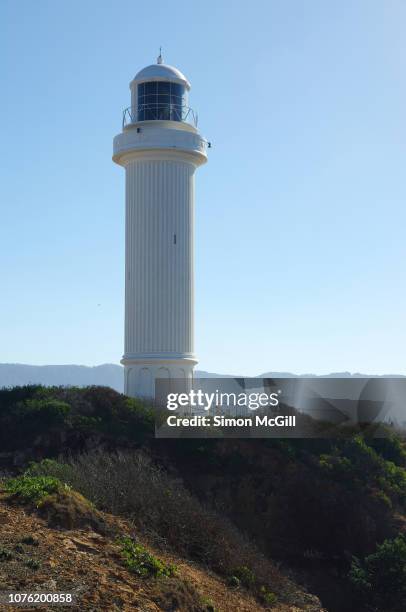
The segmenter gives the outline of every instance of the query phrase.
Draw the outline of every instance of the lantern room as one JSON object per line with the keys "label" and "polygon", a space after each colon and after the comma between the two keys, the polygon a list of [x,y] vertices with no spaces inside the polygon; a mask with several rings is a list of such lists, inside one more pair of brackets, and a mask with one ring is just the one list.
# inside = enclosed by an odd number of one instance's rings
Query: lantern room
{"label": "lantern room", "polygon": [[193,111],[188,105],[188,93],[190,89],[190,83],[178,69],[172,66],[164,64],[160,55],[157,63],[146,67],[137,73],[130,85],[131,95],[131,107],[124,111],[123,127],[127,127],[136,123],[144,121],[170,121],[190,123],[197,126],[197,119]]}

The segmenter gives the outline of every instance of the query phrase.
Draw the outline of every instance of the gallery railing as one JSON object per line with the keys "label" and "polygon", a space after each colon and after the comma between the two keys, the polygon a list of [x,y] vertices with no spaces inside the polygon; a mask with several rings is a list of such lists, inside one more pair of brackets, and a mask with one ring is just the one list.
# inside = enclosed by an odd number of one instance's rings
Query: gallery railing
{"label": "gallery railing", "polygon": [[197,127],[198,118],[196,113],[189,107],[178,104],[164,103],[158,103],[156,104],[144,104],[140,105],[136,108],[130,107],[125,109],[123,113],[123,129],[133,124],[141,121],[158,120],[168,120],[188,123]]}

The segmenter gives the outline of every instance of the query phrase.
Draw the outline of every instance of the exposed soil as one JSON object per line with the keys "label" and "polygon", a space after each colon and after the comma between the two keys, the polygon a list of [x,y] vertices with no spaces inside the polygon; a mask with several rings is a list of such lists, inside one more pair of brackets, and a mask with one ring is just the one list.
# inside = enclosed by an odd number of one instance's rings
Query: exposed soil
{"label": "exposed soil", "polygon": [[[190,562],[148,547],[152,552],[165,561],[177,565],[176,577],[152,579],[139,578],[124,567],[115,534],[134,534],[130,523],[112,516],[98,513],[107,527],[102,534],[90,528],[63,529],[49,526],[47,521],[24,507],[9,504],[4,497],[0,501],[0,591],[31,592],[60,592],[76,594],[76,604],[65,609],[79,611],[125,611],[156,612],[162,610],[178,610],[182,612],[211,612],[253,612],[266,609],[244,590],[228,588],[222,579]],[[271,608],[279,612],[322,611],[315,597],[311,604],[307,594],[302,607],[277,604]],[[61,610],[65,608],[50,606],[18,609]],[[17,609],[10,606],[0,605],[0,610]]]}

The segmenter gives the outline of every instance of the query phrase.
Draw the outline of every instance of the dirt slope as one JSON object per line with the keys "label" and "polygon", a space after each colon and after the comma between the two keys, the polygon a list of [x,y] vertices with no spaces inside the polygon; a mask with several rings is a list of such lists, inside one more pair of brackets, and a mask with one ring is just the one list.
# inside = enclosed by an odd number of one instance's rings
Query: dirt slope
{"label": "dirt slope", "polygon": [[[36,607],[37,610],[120,611],[156,612],[160,610],[235,612],[252,612],[265,609],[259,603],[243,590],[232,590],[217,576],[200,568],[194,564],[149,548],[161,559],[177,564],[176,579],[142,579],[126,570],[122,563],[119,546],[114,535],[102,535],[91,530],[76,529],[68,530],[50,528],[46,521],[21,507],[9,505],[4,499],[0,500],[0,591],[9,590],[23,592],[68,592],[77,594],[77,605],[68,608]],[[277,604],[271,609],[280,612],[295,612],[301,610],[312,612],[322,611],[316,598],[303,594],[303,603],[300,607]],[[108,515],[103,515],[106,522],[116,533],[131,534],[131,526],[127,522]],[[13,608],[0,605],[0,610],[9,610]]]}

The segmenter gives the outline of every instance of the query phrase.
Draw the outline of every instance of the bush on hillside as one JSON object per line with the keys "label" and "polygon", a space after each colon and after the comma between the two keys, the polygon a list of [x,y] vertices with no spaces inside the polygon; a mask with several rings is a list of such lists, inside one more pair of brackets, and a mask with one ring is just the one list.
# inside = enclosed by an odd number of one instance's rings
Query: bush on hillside
{"label": "bush on hillside", "polygon": [[34,385],[0,390],[0,446],[3,451],[19,451],[32,456],[51,456],[64,451],[77,451],[92,444],[100,446],[103,441],[107,446],[119,443],[124,446],[135,446],[153,435],[155,413],[150,407],[141,401],[126,397],[107,387],[89,387],[85,388],[67,387],[43,387]]}
{"label": "bush on hillside", "polygon": [[[376,543],[397,536],[397,526],[393,519],[394,513],[403,514],[406,508],[406,469],[401,465],[405,444],[400,438],[399,444],[366,438],[357,432],[351,439],[339,438],[312,440],[199,440],[193,448],[192,441],[182,441],[182,445],[170,449],[170,459],[180,471],[189,490],[206,499],[210,499],[212,506],[220,513],[225,511],[240,529],[262,545],[267,553],[290,563],[302,564],[308,551],[341,567],[346,566],[351,555],[364,556],[374,550]],[[390,456],[401,464],[387,459],[378,451],[384,448],[385,456]]]}
{"label": "bush on hillside", "polygon": [[361,561],[354,557],[349,577],[360,599],[360,605],[369,610],[384,610],[388,612],[403,612],[406,608],[406,538],[402,535],[394,539],[385,541],[377,547],[376,552],[366,557]]}
{"label": "bush on hillside", "polygon": [[176,568],[172,565],[168,565],[151,553],[142,545],[135,542],[131,537],[124,537],[119,542],[121,546],[121,550],[126,567],[131,571],[141,577],[160,577],[164,576],[169,577],[175,573]]}

